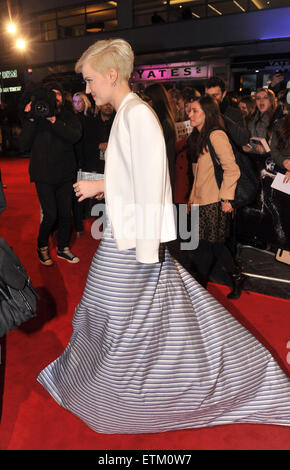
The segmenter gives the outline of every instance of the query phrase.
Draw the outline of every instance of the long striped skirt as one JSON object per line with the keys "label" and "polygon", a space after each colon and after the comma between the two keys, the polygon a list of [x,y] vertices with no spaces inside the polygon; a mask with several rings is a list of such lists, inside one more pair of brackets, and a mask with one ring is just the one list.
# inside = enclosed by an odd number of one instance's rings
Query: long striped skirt
{"label": "long striped skirt", "polygon": [[190,275],[165,249],[161,263],[151,264],[141,264],[135,260],[135,250],[118,251],[108,226],[92,262],[83,296],[76,309],[73,320],[73,334],[63,354],[41,372],[38,379],[59,404],[76,415],[95,431],[103,433],[145,433],[238,423],[269,423],[281,425],[290,425],[290,381],[267,350],[206,291]]}

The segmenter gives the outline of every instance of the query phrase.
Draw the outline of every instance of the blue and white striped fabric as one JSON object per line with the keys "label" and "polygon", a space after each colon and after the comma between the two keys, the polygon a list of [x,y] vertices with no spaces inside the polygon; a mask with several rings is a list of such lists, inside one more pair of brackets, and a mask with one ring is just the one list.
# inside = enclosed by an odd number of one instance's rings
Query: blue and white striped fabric
{"label": "blue and white striped fabric", "polygon": [[242,326],[165,251],[163,262],[155,264],[141,264],[135,261],[135,250],[118,251],[108,226],[98,250],[93,259],[83,297],[75,312],[73,323],[73,334],[63,354],[41,372],[38,379],[60,405],[74,413],[98,433],[148,433],[235,423],[269,423],[290,426],[290,381],[267,350]]}

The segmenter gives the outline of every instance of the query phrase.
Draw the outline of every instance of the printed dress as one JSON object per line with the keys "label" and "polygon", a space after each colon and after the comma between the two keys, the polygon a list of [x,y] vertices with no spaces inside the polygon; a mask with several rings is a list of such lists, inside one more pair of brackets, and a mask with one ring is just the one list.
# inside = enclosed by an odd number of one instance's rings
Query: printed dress
{"label": "printed dress", "polygon": [[135,249],[118,251],[108,225],[91,265],[84,294],[74,314],[72,336],[62,355],[44,369],[38,376],[38,380],[59,404],[76,415],[95,431],[102,433],[149,433],[235,423],[262,423],[282,425],[290,425],[290,381],[267,350],[226,310],[163,248],[160,263],[144,264],[135,261]]}

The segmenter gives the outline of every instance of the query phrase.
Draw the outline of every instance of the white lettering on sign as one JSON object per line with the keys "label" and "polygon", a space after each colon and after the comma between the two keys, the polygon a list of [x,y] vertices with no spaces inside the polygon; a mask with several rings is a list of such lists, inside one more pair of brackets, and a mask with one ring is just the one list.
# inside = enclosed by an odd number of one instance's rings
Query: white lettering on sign
{"label": "white lettering on sign", "polygon": [[17,76],[17,71],[16,69],[14,70],[9,70],[0,72],[1,75],[3,79],[12,78],[16,78]]}
{"label": "white lettering on sign", "polygon": [[173,80],[179,78],[208,78],[208,69],[207,65],[194,65],[170,66],[166,67],[157,65],[149,68],[148,66],[135,68],[133,77],[135,81],[154,80]]}
{"label": "white lettering on sign", "polygon": [[20,86],[16,86],[12,87],[7,87],[1,88],[0,86],[0,93],[5,93],[21,91],[22,89],[22,87]]}
{"label": "white lettering on sign", "polygon": [[289,67],[290,63],[289,60],[283,60],[277,61],[269,60],[269,65],[272,67],[279,67],[283,68],[285,67]]}

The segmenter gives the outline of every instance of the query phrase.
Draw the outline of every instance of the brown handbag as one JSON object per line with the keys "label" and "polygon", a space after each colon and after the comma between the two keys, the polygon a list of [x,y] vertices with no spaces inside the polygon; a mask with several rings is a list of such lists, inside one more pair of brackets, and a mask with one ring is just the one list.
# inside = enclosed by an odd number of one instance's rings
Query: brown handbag
{"label": "brown handbag", "polygon": [[290,265],[290,251],[289,251],[282,249],[278,249],[275,257],[277,261]]}

